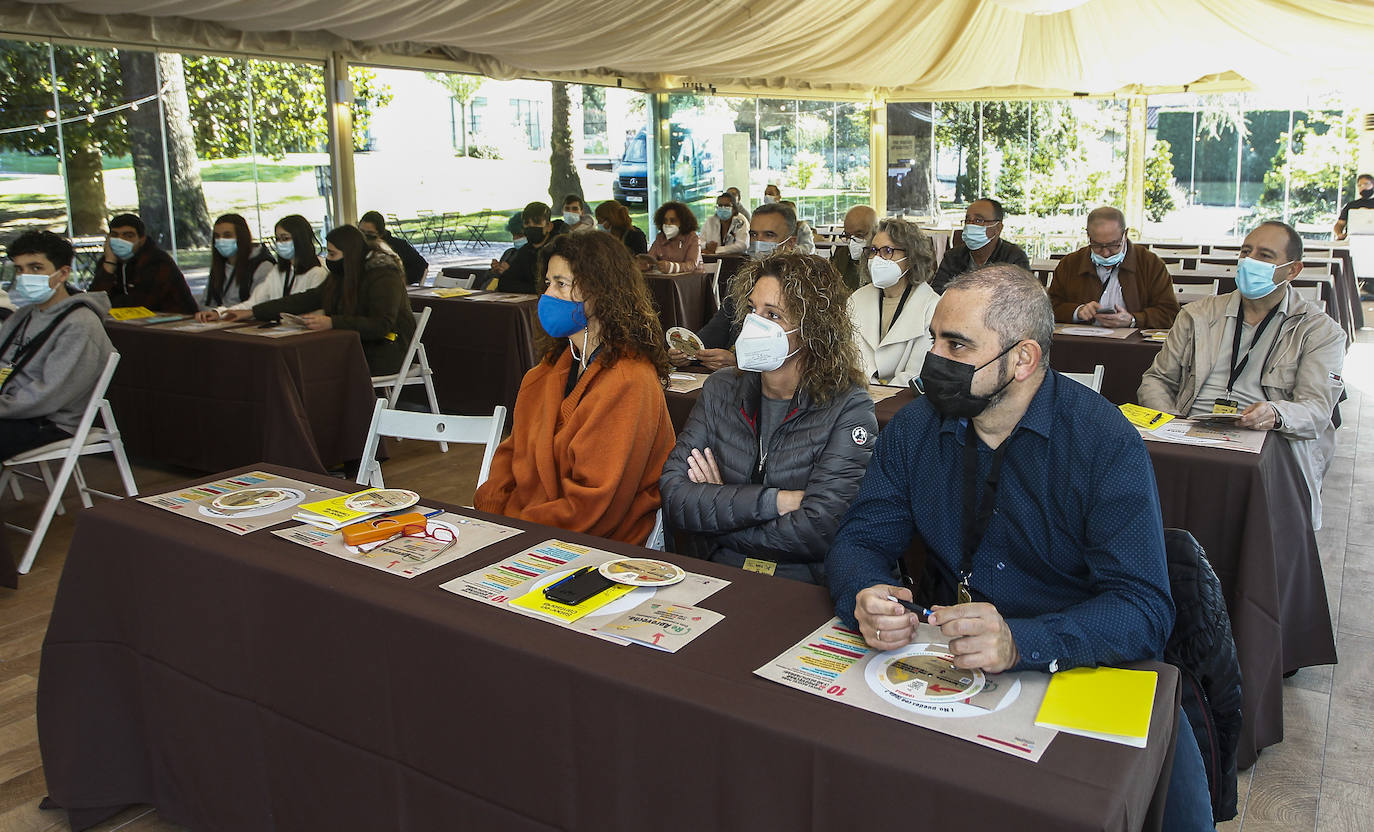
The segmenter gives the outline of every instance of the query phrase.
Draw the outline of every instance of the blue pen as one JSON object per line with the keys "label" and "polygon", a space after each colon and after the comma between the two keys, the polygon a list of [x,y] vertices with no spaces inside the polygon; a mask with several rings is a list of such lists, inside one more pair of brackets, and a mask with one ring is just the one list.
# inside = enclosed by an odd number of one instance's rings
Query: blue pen
{"label": "blue pen", "polygon": [[438,515],[443,513],[443,509],[438,509],[440,510],[435,510],[430,512],[423,515],[426,518],[430,518]]}
{"label": "blue pen", "polygon": [[896,602],[909,611],[915,613],[927,620],[932,613],[932,610],[913,603],[901,600],[889,594],[887,599]]}

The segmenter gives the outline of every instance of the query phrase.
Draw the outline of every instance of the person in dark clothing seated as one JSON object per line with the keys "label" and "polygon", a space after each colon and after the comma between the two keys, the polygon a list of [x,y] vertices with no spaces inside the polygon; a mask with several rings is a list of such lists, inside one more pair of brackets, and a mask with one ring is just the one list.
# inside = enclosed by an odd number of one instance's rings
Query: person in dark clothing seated
{"label": "person in dark clothing seated", "polygon": [[491,267],[484,278],[474,284],[473,288],[486,288],[490,281],[497,279],[508,269],[521,248],[528,244],[524,234],[524,226],[522,214],[517,212],[509,218],[506,227],[507,232],[512,236],[511,246],[504,251],[499,259],[491,259]]}
{"label": "person in dark clothing seated", "polygon": [[599,204],[595,211],[595,218],[599,228],[620,240],[633,255],[647,254],[648,250],[647,238],[644,232],[632,224],[628,209],[617,200],[608,200]]}
{"label": "person in dark clothing seated", "polygon": [[[346,225],[335,228],[326,237],[328,251],[325,262],[330,276],[318,287],[257,305],[251,310],[251,318],[263,321],[276,321],[283,312],[301,316],[311,330],[355,330],[358,334],[372,376],[397,373],[415,330],[415,321],[406,291],[400,260],[394,253],[368,242],[358,227]],[[240,311],[229,311],[225,319],[243,320],[249,317]]]}
{"label": "person in dark clothing seated", "polygon": [[521,213],[526,244],[519,248],[506,270],[500,274],[496,290],[503,292],[529,294],[537,294],[545,265],[543,252],[555,234],[549,206],[541,202],[530,202]]}
{"label": "person in dark clothing seated", "polygon": [[418,284],[422,282],[428,268],[428,262],[410,243],[387,230],[383,216],[378,211],[367,211],[357,225],[369,242],[379,241],[389,247],[400,259],[404,266],[406,284]]}
{"label": "person in dark clothing seated", "polygon": [[732,292],[741,330],[735,346],[739,365],[714,372],[707,380],[660,478],[665,527],[692,535],[693,542],[675,540],[675,551],[689,553],[696,540],[706,547],[700,554],[716,562],[811,583],[824,583],[823,562],[842,515],[857,491],[876,439],[877,424],[847,310],[843,279],[825,259],[787,252],[746,264],[734,278]]}
{"label": "person in dark clothing seated", "polygon": [[144,307],[153,311],[195,315],[198,306],[182,272],[171,256],[148,238],[144,222],[133,213],[118,214],[109,221],[109,233],[101,262],[97,267],[89,291],[107,293],[112,307]]}
{"label": "person in dark clothing seated", "polygon": [[993,263],[1010,263],[1029,270],[1029,259],[1024,250],[1001,237],[1005,213],[1002,204],[997,200],[986,198],[973,201],[966,210],[965,223],[960,235],[961,245],[951,247],[944,255],[930,286],[939,294],[957,276]]}

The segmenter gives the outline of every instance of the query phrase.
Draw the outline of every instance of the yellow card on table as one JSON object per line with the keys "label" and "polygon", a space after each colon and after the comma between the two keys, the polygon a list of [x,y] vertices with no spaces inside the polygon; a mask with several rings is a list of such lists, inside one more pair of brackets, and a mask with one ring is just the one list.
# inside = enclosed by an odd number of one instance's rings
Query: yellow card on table
{"label": "yellow card on table", "polygon": [[749,571],[767,575],[774,575],[776,568],[776,562],[761,559],[751,558],[746,558],[742,567],[745,571]]}
{"label": "yellow card on table", "polygon": [[509,601],[509,604],[533,611],[566,622],[573,622],[605,606],[636,588],[631,585],[615,584],[575,606],[560,603],[546,598],[541,588],[532,589],[520,597]]}
{"label": "yellow card on table", "polygon": [[447,288],[441,288],[434,290],[433,295],[440,298],[448,298],[465,296],[474,293],[469,289],[457,287],[449,287]]}
{"label": "yellow card on table", "polygon": [[142,306],[136,306],[134,307],[123,307],[111,308],[109,312],[110,317],[118,321],[131,320],[152,317],[156,314],[151,310]]}
{"label": "yellow card on table", "polygon": [[1134,404],[1121,404],[1118,408],[1132,424],[1147,430],[1153,430],[1163,426],[1174,419],[1173,415]]}
{"label": "yellow card on table", "polygon": [[1142,748],[1146,745],[1157,679],[1157,672],[1098,667],[1094,668],[1078,668],[1053,674],[1035,721],[1036,726],[1052,728],[1074,734]]}

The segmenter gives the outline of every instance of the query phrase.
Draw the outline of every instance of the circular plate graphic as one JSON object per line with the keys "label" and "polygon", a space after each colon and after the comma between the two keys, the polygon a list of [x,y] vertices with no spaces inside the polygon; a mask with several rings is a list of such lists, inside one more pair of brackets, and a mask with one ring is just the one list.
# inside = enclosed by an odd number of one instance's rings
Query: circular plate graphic
{"label": "circular plate graphic", "polygon": [[690,330],[682,327],[670,327],[666,334],[668,344],[670,348],[678,348],[689,355],[693,355],[704,348],[704,344],[697,335]]}
{"label": "circular plate graphic", "polygon": [[600,573],[605,577],[618,583],[635,586],[668,586],[683,581],[686,573],[680,568],[673,564],[658,560],[643,558],[622,558],[603,563],[599,568]]}
{"label": "circular plate graphic", "polygon": [[236,508],[232,506],[222,511],[213,506],[220,500],[244,493],[242,491],[221,495],[209,504],[201,504],[197,506],[198,512],[204,516],[223,519],[232,518],[250,518],[268,515],[296,506],[305,499],[305,493],[295,488],[282,488],[278,489],[247,489],[243,491],[267,491],[278,492],[283,495],[280,499],[265,503],[260,503],[257,507],[247,508]]}
{"label": "circular plate graphic", "polygon": [[416,504],[419,500],[419,495],[415,492],[402,489],[380,489],[375,491],[352,495],[345,502],[345,506],[352,510],[370,512],[384,512],[400,510]]}
{"label": "circular plate graphic", "polygon": [[865,677],[870,687],[881,700],[913,712],[948,717],[975,716],[1002,709],[1015,700],[1020,688],[1019,680],[1012,679],[1009,683],[990,680],[979,670],[966,670],[954,667],[946,644],[915,643],[899,649],[874,655],[869,661],[865,670]]}
{"label": "circular plate graphic", "polygon": [[210,503],[211,508],[223,514],[231,514],[265,508],[286,501],[291,495],[283,488],[243,488],[217,496]]}

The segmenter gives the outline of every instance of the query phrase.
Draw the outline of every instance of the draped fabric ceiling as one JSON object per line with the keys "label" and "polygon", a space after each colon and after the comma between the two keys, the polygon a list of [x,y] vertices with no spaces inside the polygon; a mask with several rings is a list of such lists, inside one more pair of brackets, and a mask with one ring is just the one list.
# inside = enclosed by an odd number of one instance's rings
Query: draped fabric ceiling
{"label": "draped fabric ceiling", "polygon": [[1020,98],[1273,88],[1363,90],[1374,39],[1374,3],[1363,0],[790,0],[563,0],[209,0],[74,0],[28,3],[0,1],[0,30],[12,36],[51,37],[195,51],[318,59],[334,51],[361,62],[476,72],[497,78],[529,77],[615,84],[652,91],[673,91],[691,83],[714,87],[717,93],[860,99],[878,95],[894,99]]}

